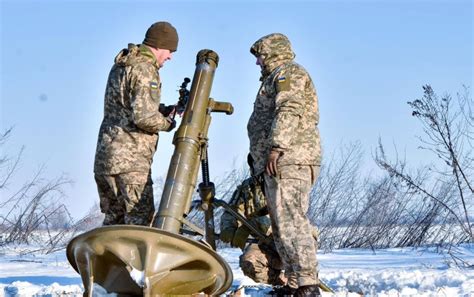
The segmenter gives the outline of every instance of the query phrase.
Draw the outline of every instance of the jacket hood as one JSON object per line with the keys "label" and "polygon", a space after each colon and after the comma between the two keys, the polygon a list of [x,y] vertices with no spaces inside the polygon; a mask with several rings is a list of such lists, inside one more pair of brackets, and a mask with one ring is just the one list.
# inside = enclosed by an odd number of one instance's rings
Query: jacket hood
{"label": "jacket hood", "polygon": [[272,33],[261,38],[254,43],[249,51],[256,57],[262,56],[263,61],[264,65],[264,69],[262,69],[262,74],[265,75],[270,73],[277,67],[282,64],[286,62],[291,61],[296,57],[291,47],[291,44],[288,38],[284,35],[280,33]]}
{"label": "jacket hood", "polygon": [[159,68],[156,58],[146,45],[137,45],[130,43],[127,48],[121,50],[115,58],[115,64],[123,66],[129,66],[134,65],[141,62],[150,62],[155,65]]}

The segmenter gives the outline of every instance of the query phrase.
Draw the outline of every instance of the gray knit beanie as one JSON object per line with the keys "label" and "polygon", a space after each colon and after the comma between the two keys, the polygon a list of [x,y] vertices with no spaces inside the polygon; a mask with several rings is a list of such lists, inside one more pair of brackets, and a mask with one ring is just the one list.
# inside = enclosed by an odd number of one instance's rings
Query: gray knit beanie
{"label": "gray knit beanie", "polygon": [[170,23],[166,22],[156,22],[147,30],[145,38],[143,44],[156,48],[167,49],[174,53],[177,50],[178,42],[178,35],[176,30]]}

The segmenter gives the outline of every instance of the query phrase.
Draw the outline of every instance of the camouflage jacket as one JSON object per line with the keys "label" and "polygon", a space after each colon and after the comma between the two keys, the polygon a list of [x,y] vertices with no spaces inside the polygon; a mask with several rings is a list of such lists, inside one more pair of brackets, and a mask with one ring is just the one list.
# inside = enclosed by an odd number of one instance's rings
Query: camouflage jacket
{"label": "camouflage jacket", "polygon": [[117,56],[109,75],[105,93],[104,108],[104,117],[99,132],[94,168],[95,174],[111,175],[132,172],[149,172],[158,141],[158,131],[167,130],[170,124],[163,115],[159,112],[161,85],[158,71],[159,67],[155,57],[148,47],[140,45],[129,44],[128,49],[123,49]]}
{"label": "camouflage jacket", "polygon": [[[262,209],[266,207],[266,202],[259,183],[252,176],[241,183],[234,192],[230,201],[229,200],[229,205],[235,210],[245,217],[258,228],[262,233],[266,234],[269,232],[271,224],[270,219],[268,215],[260,215]],[[221,217],[220,226],[220,230],[229,229],[234,231],[243,224],[240,222],[228,212],[224,212]]]}
{"label": "camouflage jacket", "polygon": [[251,52],[257,57],[262,57],[264,65],[262,72],[262,83],[255,100],[253,112],[250,117],[247,127],[250,144],[250,152],[254,160],[255,173],[258,174],[264,171],[269,152],[273,149],[283,152],[278,162],[279,166],[294,164],[303,165],[320,165],[321,159],[320,137],[318,127],[319,117],[317,96],[315,88],[309,75],[305,69],[293,61],[295,56],[291,48],[290,42],[284,35],[276,33],[264,36],[252,45]]}

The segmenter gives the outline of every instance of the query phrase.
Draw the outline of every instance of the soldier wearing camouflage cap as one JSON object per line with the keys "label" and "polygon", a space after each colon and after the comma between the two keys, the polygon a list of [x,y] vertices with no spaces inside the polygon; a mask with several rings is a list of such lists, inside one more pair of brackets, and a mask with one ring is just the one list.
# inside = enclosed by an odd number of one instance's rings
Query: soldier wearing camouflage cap
{"label": "soldier wearing camouflage cap", "polygon": [[278,295],[315,296],[320,295],[316,255],[317,248],[312,236],[312,227],[306,215],[309,203],[309,193],[319,174],[321,159],[320,137],[317,126],[319,121],[318,104],[315,87],[307,71],[301,66],[294,62],[294,55],[288,38],[282,34],[276,33],[262,37],[252,45],[251,52],[257,59],[257,63],[261,68],[262,82],[254,104],[254,109],[247,126],[250,143],[250,152],[255,161],[256,174],[264,173],[265,193],[272,224],[273,235],[279,255],[283,261],[284,268],[288,283],[282,288],[275,289],[271,293]]}
{"label": "soldier wearing camouflage cap", "polygon": [[158,71],[177,49],[178,41],[178,36],[175,28],[167,22],[156,22],[147,31],[142,45],[129,44],[127,48],[120,51],[109,74],[105,93],[104,106],[104,116],[99,132],[94,167],[95,178],[100,198],[100,207],[105,216],[103,225],[123,224],[150,225],[154,212],[153,190],[151,175],[151,165],[158,141],[158,132],[163,131],[170,131],[175,127],[175,122],[169,115],[172,109],[161,104],[161,84]]}

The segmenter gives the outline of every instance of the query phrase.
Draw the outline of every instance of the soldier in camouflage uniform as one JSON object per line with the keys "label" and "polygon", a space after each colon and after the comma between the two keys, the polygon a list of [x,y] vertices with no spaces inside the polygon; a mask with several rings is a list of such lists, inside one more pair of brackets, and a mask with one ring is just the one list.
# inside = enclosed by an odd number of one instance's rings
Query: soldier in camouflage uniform
{"label": "soldier in camouflage uniform", "polygon": [[[281,260],[274,247],[262,241],[251,243],[246,246],[246,242],[250,235],[257,239],[257,235],[251,233],[249,229],[228,212],[224,212],[221,217],[220,226],[220,239],[224,242],[228,242],[234,247],[240,247],[243,251],[239,263],[244,274],[257,282],[275,285],[282,285],[286,283],[286,279],[282,272],[282,265]],[[250,168],[251,176],[243,181],[234,192],[228,204],[236,211],[246,218],[264,234],[271,236],[271,224],[270,219],[266,211],[266,202],[261,188],[261,184],[253,173],[253,167],[250,155],[248,161]]]}
{"label": "soldier in camouflage uniform", "polygon": [[151,174],[152,159],[157,147],[159,131],[170,131],[175,127],[175,122],[169,115],[171,108],[160,105],[161,85],[158,71],[177,49],[178,37],[176,30],[172,25],[166,22],[157,22],[147,30],[143,45],[129,44],[127,49],[120,51],[110,72],[106,88],[104,104],[104,116],[99,132],[94,168],[95,178],[99,193],[101,210],[105,215],[103,225],[121,224],[150,225],[154,212],[153,192]]}
{"label": "soldier in camouflage uniform", "polygon": [[283,34],[275,33],[263,37],[252,45],[251,52],[257,59],[257,63],[262,69],[261,85],[254,104],[254,109],[247,126],[250,143],[250,152],[255,161],[256,174],[264,173],[266,198],[271,219],[274,238],[278,252],[283,261],[288,284],[280,290],[273,290],[275,294],[302,296],[319,295],[316,253],[316,246],[311,234],[311,225],[306,215],[309,202],[309,193],[319,174],[321,159],[320,138],[317,126],[319,121],[318,106],[316,91],[310,76],[303,67],[294,62],[294,55],[289,40]]}

